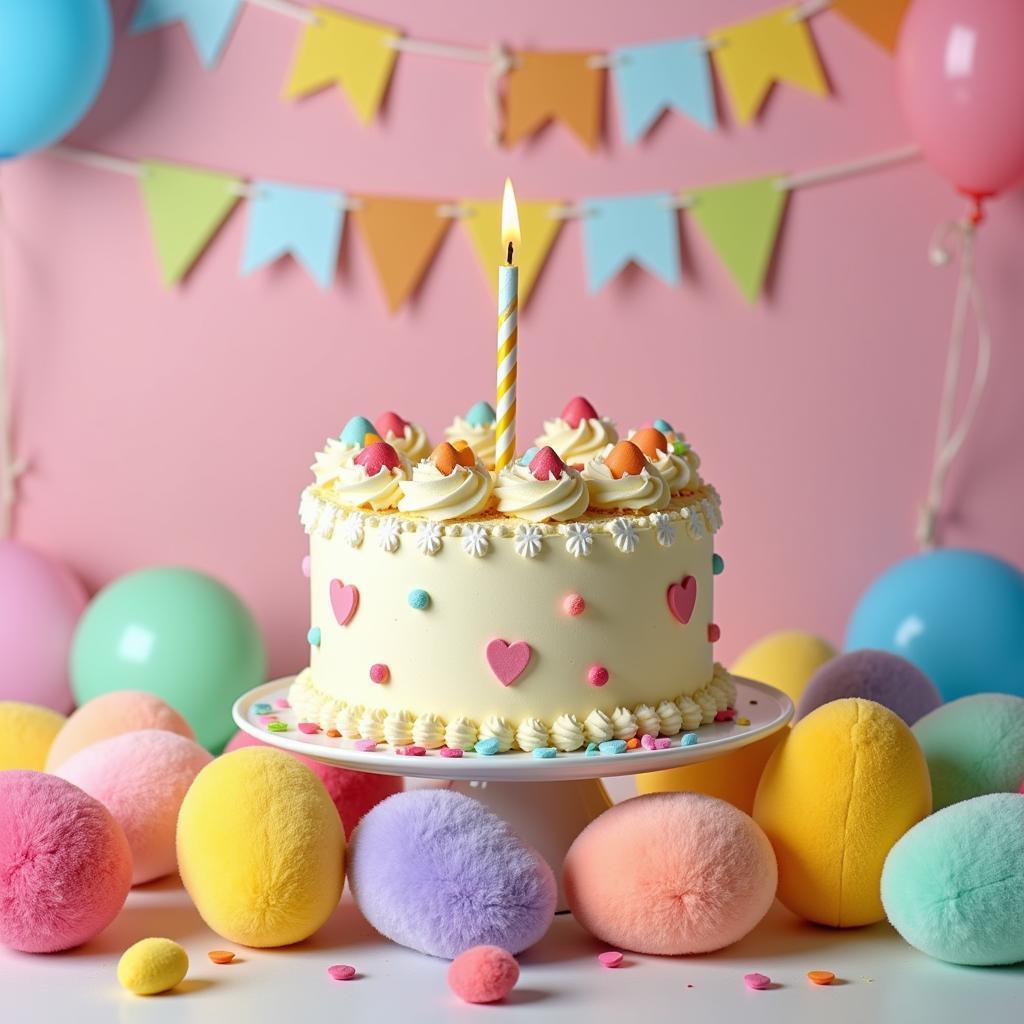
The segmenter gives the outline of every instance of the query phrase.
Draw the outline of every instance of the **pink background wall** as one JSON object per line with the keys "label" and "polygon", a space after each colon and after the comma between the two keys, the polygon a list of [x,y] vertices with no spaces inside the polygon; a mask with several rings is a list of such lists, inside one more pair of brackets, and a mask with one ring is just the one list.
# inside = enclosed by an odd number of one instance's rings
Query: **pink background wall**
{"label": "pink background wall", "polygon": [[[237,210],[180,291],[162,290],[138,195],[130,180],[40,156],[2,170],[19,449],[33,461],[17,519],[18,535],[63,555],[93,587],[148,563],[178,562],[216,573],[245,596],[267,632],[274,672],[296,669],[304,660],[307,598],[298,566],[305,543],[295,511],[313,451],[352,414],[395,408],[434,432],[493,388],[493,305],[467,240],[453,229],[417,301],[393,319],[387,315],[362,239],[348,230],[336,286],[325,295],[289,261],[244,280],[238,274],[245,215]],[[633,271],[592,299],[585,294],[579,224],[567,226],[521,322],[520,435],[526,438],[573,393],[582,392],[625,427],[653,415],[667,417],[688,432],[724,498],[726,526],[717,545],[729,564],[718,591],[726,657],[774,627],[805,627],[839,640],[855,596],[888,563],[911,552],[914,512],[926,484],[952,298],[953,270],[936,271],[924,257],[931,229],[960,209],[947,187],[923,165],[797,193],[790,204],[767,302],[747,309],[704,239],[684,221],[684,285],[676,291]],[[833,13],[816,18],[813,26],[835,95],[825,102],[786,88],[777,90],[757,126],[710,135],[674,116],[636,149],[623,146],[610,102],[608,142],[593,156],[557,129],[510,153],[487,145],[481,68],[409,56],[399,61],[384,118],[364,131],[338,93],[287,104],[278,99],[297,39],[297,25],[272,13],[248,9],[217,71],[202,71],[181,27],[118,40],[112,73],[100,102],[72,141],[128,157],[155,156],[300,182],[406,194],[495,197],[507,173],[523,197],[575,197],[703,183],[821,165],[904,144],[891,58]],[[979,260],[997,344],[988,400],[949,488],[955,512],[947,537],[1024,563],[1024,447],[1020,442],[1023,199],[1020,192],[993,205]],[[351,0],[351,10],[390,20],[410,33],[453,42],[597,49],[697,31],[765,9],[767,0],[717,0],[713,20],[702,3],[519,0],[500,17],[494,4]],[[114,10],[123,29],[130,5],[117,1]]]}

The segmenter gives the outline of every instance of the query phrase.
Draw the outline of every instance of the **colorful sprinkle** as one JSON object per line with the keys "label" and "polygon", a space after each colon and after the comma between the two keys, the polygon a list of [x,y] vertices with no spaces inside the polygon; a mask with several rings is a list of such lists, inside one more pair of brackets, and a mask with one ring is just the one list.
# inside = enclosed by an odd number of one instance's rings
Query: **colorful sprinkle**
{"label": "colorful sprinkle", "polygon": [[319,647],[321,642],[321,631],[319,627],[314,626],[309,629],[307,633],[307,642],[312,646]]}
{"label": "colorful sprinkle", "polygon": [[751,723],[749,718],[743,717],[739,717],[735,719],[736,724],[740,726],[749,726]]}
{"label": "colorful sprinkle", "polygon": [[668,737],[660,737],[655,740],[655,749],[658,750],[668,749],[671,745],[672,740]]}
{"label": "colorful sprinkle", "polygon": [[305,734],[315,734],[321,731],[320,727],[317,723],[311,722],[300,722],[297,726],[299,731]]}
{"label": "colorful sprinkle", "polygon": [[224,950],[213,950],[208,952],[208,957],[212,963],[220,965],[228,964],[234,961],[235,957],[235,952]]}
{"label": "colorful sprinkle", "polygon": [[279,720],[278,715],[263,715],[259,716],[259,720],[260,724],[267,725],[273,722],[278,722]]}
{"label": "colorful sprinkle", "polygon": [[721,722],[730,721],[734,719],[736,715],[736,710],[732,708],[728,708],[721,711],[716,712],[714,720],[717,722]]}
{"label": "colorful sprinkle", "polygon": [[655,737],[650,734],[645,734],[640,737],[640,742],[643,747],[648,750],[652,750],[655,749]]}
{"label": "colorful sprinkle", "polygon": [[585,756],[597,756],[599,752],[597,743],[593,742],[589,742],[585,752]]}
{"label": "colorful sprinkle", "polygon": [[417,610],[424,610],[429,607],[431,600],[429,593],[425,590],[421,589],[413,589],[408,596],[408,604],[413,608]]}
{"label": "colorful sprinkle", "polygon": [[491,756],[499,753],[500,747],[499,739],[492,737],[482,739],[478,740],[474,747],[476,753],[486,756]]}
{"label": "colorful sprinkle", "polygon": [[634,736],[627,741],[627,750],[632,750],[637,749],[640,745],[640,739]]}
{"label": "colorful sprinkle", "polygon": [[283,732],[288,730],[288,726],[286,723],[279,721],[275,721],[268,724],[267,727],[268,731],[275,732]]}
{"label": "colorful sprinkle", "polygon": [[714,553],[712,557],[712,567],[713,575],[720,575],[724,572],[725,566],[724,560],[720,554]]}
{"label": "colorful sprinkle", "polygon": [[251,710],[258,715],[263,715],[271,713],[272,707],[269,703],[261,702],[253,705]]}
{"label": "colorful sprinkle", "polygon": [[744,975],[743,980],[746,987],[752,990],[764,990],[769,988],[771,984],[771,979],[766,975],[759,973],[749,973]]}
{"label": "colorful sprinkle", "polygon": [[456,747],[442,746],[439,751],[440,756],[452,758],[462,758],[464,751],[460,748]]}
{"label": "colorful sprinkle", "polygon": [[627,749],[627,745],[624,740],[616,739],[605,741],[599,744],[599,751],[603,754],[621,754]]}
{"label": "colorful sprinkle", "polygon": [[281,710],[285,710],[290,708],[290,704],[288,700],[284,698],[279,698],[274,701],[274,707]]}
{"label": "colorful sprinkle", "polygon": [[338,981],[345,981],[352,980],[356,975],[356,971],[354,967],[350,965],[339,964],[328,967],[327,972],[332,979]]}
{"label": "colorful sprinkle", "polygon": [[563,610],[565,614],[571,617],[575,617],[583,613],[586,606],[584,598],[579,593],[572,593],[567,595],[563,602]]}
{"label": "colorful sprinkle", "polygon": [[686,733],[681,740],[681,745],[688,746],[697,744],[698,738],[695,733]]}
{"label": "colorful sprinkle", "polygon": [[331,728],[326,731],[325,735],[330,738],[340,738],[341,734],[337,729]]}
{"label": "colorful sprinkle", "polygon": [[807,977],[813,984],[823,986],[832,984],[835,978],[834,973],[830,971],[815,970],[807,972]]}
{"label": "colorful sprinkle", "polygon": [[708,625],[707,631],[708,641],[711,643],[715,643],[719,641],[721,637],[721,629],[717,624],[712,623]]}
{"label": "colorful sprinkle", "polygon": [[557,748],[553,747],[537,747],[532,752],[533,758],[546,759],[557,757]]}
{"label": "colorful sprinkle", "polygon": [[389,680],[390,672],[387,665],[380,663],[374,663],[369,670],[369,677],[372,682],[379,684],[384,684]]}
{"label": "colorful sprinkle", "polygon": [[617,968],[622,964],[624,957],[622,953],[618,951],[607,951],[598,955],[597,959],[605,968]]}
{"label": "colorful sprinkle", "polygon": [[366,752],[375,750],[377,746],[377,742],[372,739],[360,739],[355,742],[354,749],[362,752]]}
{"label": "colorful sprinkle", "polygon": [[412,756],[425,756],[427,750],[423,747],[418,745],[410,745],[397,747],[395,751],[397,755]]}
{"label": "colorful sprinkle", "polygon": [[302,573],[304,577],[309,578],[311,574],[311,561],[309,555],[305,555],[302,560],[301,565]]}
{"label": "colorful sprinkle", "polygon": [[607,684],[609,677],[609,672],[603,665],[594,665],[589,668],[587,676],[588,682],[592,686],[598,688],[602,687]]}

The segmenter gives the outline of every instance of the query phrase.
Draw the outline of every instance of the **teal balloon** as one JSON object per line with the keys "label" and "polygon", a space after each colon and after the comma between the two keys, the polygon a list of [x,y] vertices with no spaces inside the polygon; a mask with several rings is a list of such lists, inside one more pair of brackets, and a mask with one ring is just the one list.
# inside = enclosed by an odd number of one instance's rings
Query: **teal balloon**
{"label": "teal balloon", "polygon": [[915,664],[931,679],[947,702],[973,693],[999,691],[1024,696],[1024,575],[1017,567],[992,556],[964,549],[940,549],[910,558],[892,567],[870,586],[858,603],[848,623],[845,650],[872,648],[898,653]]}
{"label": "teal balloon", "polygon": [[53,144],[74,127],[91,106],[107,74],[112,46],[112,22],[107,0],[0,0],[0,161]]}
{"label": "teal balloon", "polygon": [[208,575],[182,568],[162,567],[143,570],[120,578],[102,590],[88,606],[77,627],[71,650],[71,687],[78,705],[111,691],[140,690],[155,694],[179,711],[188,720],[202,746],[217,753],[236,731],[231,715],[232,704],[239,696],[265,681],[265,654],[261,634],[251,613],[233,592]]}

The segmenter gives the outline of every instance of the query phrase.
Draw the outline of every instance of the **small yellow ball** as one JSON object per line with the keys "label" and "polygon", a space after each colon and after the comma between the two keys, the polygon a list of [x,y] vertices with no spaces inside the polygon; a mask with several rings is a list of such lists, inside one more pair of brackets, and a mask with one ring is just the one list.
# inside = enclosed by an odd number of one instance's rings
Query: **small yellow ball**
{"label": "small yellow ball", "polygon": [[15,701],[0,701],[0,770],[14,769],[43,771],[49,750],[56,736],[66,721],[64,716],[48,708]]}
{"label": "small yellow ball", "polygon": [[186,976],[189,964],[187,953],[181,945],[167,938],[146,938],[136,943],[124,952],[118,964],[117,974],[120,984],[129,991],[137,995],[153,995],[167,991],[178,985]]}
{"label": "small yellow ball", "polygon": [[772,633],[746,649],[730,667],[730,672],[734,675],[766,683],[783,691],[796,705],[810,679],[819,667],[836,656],[836,650],[826,641],[812,634],[794,631]]}

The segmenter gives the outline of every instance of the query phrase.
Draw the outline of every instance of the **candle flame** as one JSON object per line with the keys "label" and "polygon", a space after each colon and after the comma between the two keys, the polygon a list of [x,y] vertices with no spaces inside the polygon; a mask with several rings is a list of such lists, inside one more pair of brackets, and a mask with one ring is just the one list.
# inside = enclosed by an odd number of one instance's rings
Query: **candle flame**
{"label": "candle flame", "polygon": [[520,245],[521,239],[518,211],[513,187],[510,179],[506,178],[502,202],[501,229],[501,243],[504,256],[510,265],[513,261],[513,251]]}

